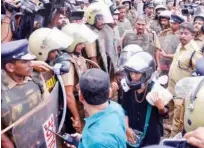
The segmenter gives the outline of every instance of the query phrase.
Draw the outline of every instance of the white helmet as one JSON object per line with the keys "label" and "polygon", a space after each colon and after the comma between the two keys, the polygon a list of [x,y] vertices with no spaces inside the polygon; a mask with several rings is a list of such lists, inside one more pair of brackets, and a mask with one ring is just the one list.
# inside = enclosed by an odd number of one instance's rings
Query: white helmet
{"label": "white helmet", "polygon": [[49,52],[53,50],[63,50],[69,47],[73,41],[73,39],[56,28],[51,29],[49,28],[41,28],[36,30],[30,35],[29,40],[29,50],[36,56],[37,60],[46,61],[48,57]]}
{"label": "white helmet", "polygon": [[73,37],[74,41],[72,43],[67,49],[66,51],[70,53],[74,51],[77,45],[77,44],[82,43],[91,43],[95,41],[98,37],[95,32],[94,32],[85,25],[83,24],[72,23],[68,24],[62,28],[62,32],[63,32],[68,35],[72,37]]}

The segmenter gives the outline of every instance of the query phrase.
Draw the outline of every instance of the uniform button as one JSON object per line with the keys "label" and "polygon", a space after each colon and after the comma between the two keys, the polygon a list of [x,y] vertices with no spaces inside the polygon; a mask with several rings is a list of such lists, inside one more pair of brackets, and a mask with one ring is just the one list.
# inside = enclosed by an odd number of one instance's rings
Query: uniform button
{"label": "uniform button", "polygon": [[141,113],[137,112],[138,115]]}
{"label": "uniform button", "polygon": [[136,119],[139,121],[139,118]]}

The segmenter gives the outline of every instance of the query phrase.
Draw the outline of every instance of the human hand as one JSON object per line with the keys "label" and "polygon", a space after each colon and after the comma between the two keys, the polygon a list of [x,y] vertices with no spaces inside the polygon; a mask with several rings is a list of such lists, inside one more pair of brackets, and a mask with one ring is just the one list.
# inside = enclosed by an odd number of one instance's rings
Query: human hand
{"label": "human hand", "polygon": [[74,127],[77,132],[81,133],[82,131],[82,124],[80,120],[81,119],[74,119],[72,116],[71,118],[73,127]]}
{"label": "human hand", "polygon": [[135,134],[131,128],[127,128],[126,130],[126,134],[128,142],[132,144],[136,144],[135,138]]}
{"label": "human hand", "polygon": [[113,91],[117,91],[119,88],[118,84],[116,82],[112,82],[111,85],[111,87]]}
{"label": "human hand", "polygon": [[[77,133],[73,134],[70,135],[78,140],[76,141],[80,141],[80,140],[82,136],[81,134]],[[77,148],[75,146],[70,144],[66,142],[64,142],[67,147],[70,148]]]}
{"label": "human hand", "polygon": [[186,141],[190,144],[199,148],[204,148],[204,127],[200,127],[195,130],[190,132],[189,132],[184,135],[184,138],[188,140]]}
{"label": "human hand", "polygon": [[150,96],[150,98],[153,103],[158,109],[159,111],[164,110],[164,109],[165,106],[163,101],[160,97],[159,99],[159,95],[158,92],[152,92]]}
{"label": "human hand", "polygon": [[51,71],[53,68],[49,65],[43,61],[32,61],[33,66],[34,70],[38,71],[39,72]]}

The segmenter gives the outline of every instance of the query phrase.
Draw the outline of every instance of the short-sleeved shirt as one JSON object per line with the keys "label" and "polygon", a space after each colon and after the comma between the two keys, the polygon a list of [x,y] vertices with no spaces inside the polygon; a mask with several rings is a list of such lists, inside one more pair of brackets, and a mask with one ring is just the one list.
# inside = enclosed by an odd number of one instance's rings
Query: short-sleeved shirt
{"label": "short-sleeved shirt", "polygon": [[[170,67],[169,74],[169,81],[168,88],[173,95],[174,93],[174,88],[177,82],[181,79],[185,77],[187,77],[191,76],[191,72],[193,71],[194,67],[194,63],[195,63],[197,59],[201,58],[202,56],[201,51],[200,53],[199,48],[195,42],[196,41],[191,40],[188,44],[183,47],[181,46],[183,45],[179,44],[175,54],[174,53],[173,61]],[[192,66],[189,64],[192,63]],[[191,57],[192,55],[192,59]]]}
{"label": "short-sleeved shirt", "polygon": [[86,123],[82,133],[82,138],[79,145],[79,148],[126,148],[126,136],[125,115],[123,110],[121,106],[115,102],[109,101],[109,106],[102,111],[99,112],[85,119]]}
{"label": "short-sleeved shirt", "polygon": [[194,40],[197,44],[200,50],[202,50],[202,49],[204,46],[204,34],[202,34],[194,38]]}

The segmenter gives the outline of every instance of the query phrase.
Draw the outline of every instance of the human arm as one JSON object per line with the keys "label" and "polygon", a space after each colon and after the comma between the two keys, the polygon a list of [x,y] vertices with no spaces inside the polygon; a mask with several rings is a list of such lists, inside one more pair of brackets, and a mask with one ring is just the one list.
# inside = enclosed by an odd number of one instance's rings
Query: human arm
{"label": "human arm", "polygon": [[188,140],[186,141],[190,144],[199,148],[204,148],[204,127],[200,127],[195,130],[190,132],[189,132],[184,135],[184,138]]}
{"label": "human arm", "polygon": [[14,144],[13,143],[8,137],[6,134],[2,134],[1,137],[1,144],[2,148],[14,148]]}
{"label": "human arm", "polygon": [[73,123],[73,127],[75,128],[77,132],[81,132],[82,130],[82,125],[79,114],[76,103],[76,100],[74,96],[74,86],[68,85],[69,86],[65,86],[65,88],[67,99],[67,105],[71,112],[73,116],[71,119]]}
{"label": "human arm", "polygon": [[159,97],[158,92],[152,92],[151,97],[152,103],[153,101],[155,108],[156,106],[159,112],[159,114],[164,115],[168,113],[168,110],[166,106],[165,108],[164,101],[160,98]]}

